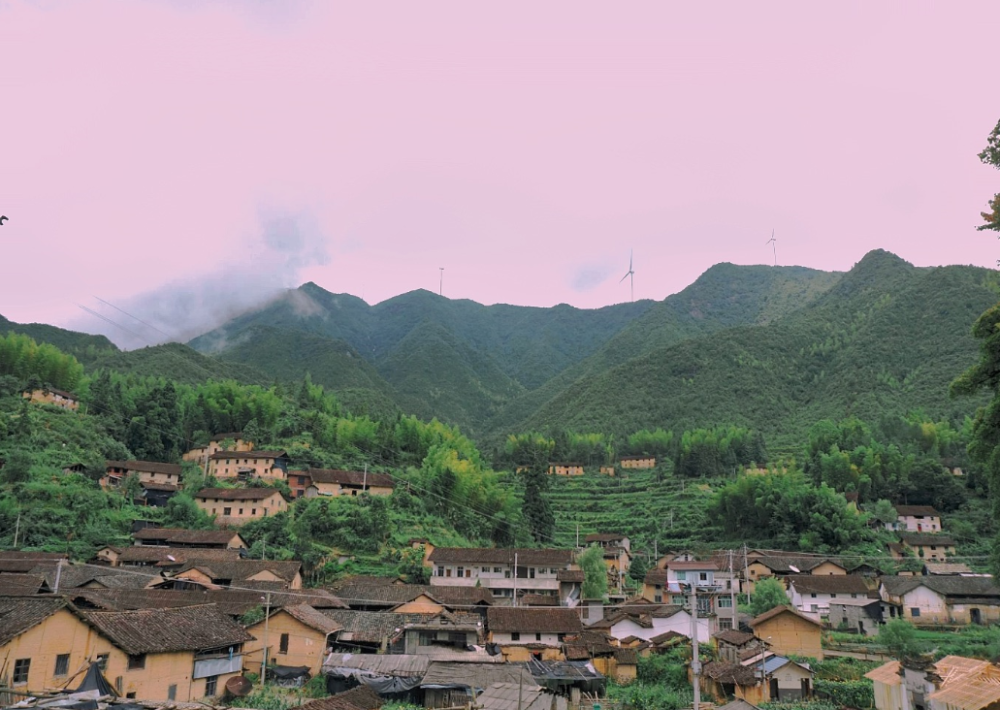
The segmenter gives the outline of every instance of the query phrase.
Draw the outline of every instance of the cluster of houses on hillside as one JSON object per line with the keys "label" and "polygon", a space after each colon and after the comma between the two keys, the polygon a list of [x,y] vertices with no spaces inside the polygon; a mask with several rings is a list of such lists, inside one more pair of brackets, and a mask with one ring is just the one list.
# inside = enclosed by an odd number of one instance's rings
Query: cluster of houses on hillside
{"label": "cluster of houses on hillside", "polygon": [[[615,476],[621,470],[652,469],[656,467],[657,461],[656,456],[640,455],[619,457],[617,465],[611,464],[602,465],[598,467],[599,473],[603,475]],[[550,462],[547,469],[548,475],[569,476],[582,476],[585,472],[585,464],[576,462]],[[522,472],[526,467],[518,467],[517,472]]]}

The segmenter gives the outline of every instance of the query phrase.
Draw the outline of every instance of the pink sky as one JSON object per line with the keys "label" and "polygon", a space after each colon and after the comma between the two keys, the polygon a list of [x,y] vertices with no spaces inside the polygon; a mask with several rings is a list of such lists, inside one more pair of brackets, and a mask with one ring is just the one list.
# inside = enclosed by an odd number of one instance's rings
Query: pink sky
{"label": "pink sky", "polygon": [[93,299],[104,298],[172,333],[188,332],[282,288],[313,280],[330,291],[354,293],[371,303],[417,288],[436,290],[443,265],[445,296],[491,303],[595,307],[628,300],[628,284],[618,284],[634,248],[636,298],[663,299],[718,262],[771,263],[767,238],[776,229],[778,263],[844,271],[872,248],[885,248],[919,265],[962,263],[993,266],[1000,253],[996,238],[973,230],[987,201],[1000,187],[1000,175],[975,158],[1000,115],[996,81],[1000,3],[985,2],[703,3],[476,2],[321,2],[0,2],[0,212],[10,219],[0,230],[0,314],[17,321],[43,321],[96,331],[108,326],[79,310],[79,303],[127,325],[127,318]]}

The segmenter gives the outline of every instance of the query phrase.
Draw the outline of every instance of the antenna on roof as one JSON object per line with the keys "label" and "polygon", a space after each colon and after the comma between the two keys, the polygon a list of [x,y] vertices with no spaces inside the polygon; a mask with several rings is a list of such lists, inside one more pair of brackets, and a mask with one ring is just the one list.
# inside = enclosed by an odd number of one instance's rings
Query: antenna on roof
{"label": "antenna on roof", "polygon": [[631,301],[635,302],[634,301],[634,281],[633,258],[632,251],[630,248],[630,255],[629,268],[628,270],[619,283],[622,283],[626,278],[630,278],[630,291]]}
{"label": "antenna on roof", "polygon": [[443,275],[444,267],[439,267],[440,273],[439,292],[439,296],[443,296]]}
{"label": "antenna on roof", "polygon": [[772,246],[774,257],[774,266],[776,266],[776,239],[774,235],[774,229],[772,229],[772,235],[771,239],[764,244],[771,244]]}

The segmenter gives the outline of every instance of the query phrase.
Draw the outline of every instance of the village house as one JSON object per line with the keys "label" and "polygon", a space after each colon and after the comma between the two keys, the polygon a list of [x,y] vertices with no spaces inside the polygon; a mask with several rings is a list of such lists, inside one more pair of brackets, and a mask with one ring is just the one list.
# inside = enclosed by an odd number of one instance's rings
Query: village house
{"label": "village house", "polygon": [[580,463],[575,463],[566,462],[562,463],[550,463],[548,467],[548,475],[573,476],[577,476],[584,475],[584,466]]}
{"label": "village house", "polygon": [[855,575],[830,575],[824,576],[802,575],[790,575],[784,578],[787,589],[787,594],[793,606],[801,612],[817,619],[828,615],[831,601],[842,599],[865,599],[868,595],[868,587],[862,577]]}
{"label": "village house", "polygon": [[181,465],[158,462],[133,460],[125,461],[118,461],[108,460],[106,464],[106,474],[98,481],[104,490],[118,489],[129,475],[134,475],[141,484],[163,484],[176,486],[179,490],[182,486],[181,477]]}
{"label": "village house", "polygon": [[[475,699],[475,706],[480,710],[567,710],[567,698],[553,693],[539,686],[533,679],[530,685],[520,681],[514,682],[493,682],[486,686],[484,691]],[[429,704],[428,708],[443,707],[443,705]]]}
{"label": "village house", "polygon": [[835,630],[848,631],[871,637],[877,634],[883,622],[882,615],[882,603],[880,599],[864,598],[856,599],[838,599],[830,602],[829,619],[830,626]]}
{"label": "village house", "polygon": [[774,654],[767,654],[762,658],[758,658],[749,662],[739,663],[728,661],[717,661],[706,663],[703,672],[706,681],[706,690],[718,703],[735,698],[751,703],[770,702],[793,702],[807,700],[812,696],[813,673],[806,665],[798,663],[786,657]]}
{"label": "village house", "polygon": [[423,614],[404,614],[392,612],[360,611],[348,609],[324,609],[323,613],[342,627],[333,640],[334,649],[345,653],[362,654],[403,654],[405,641],[404,628],[407,624],[424,622],[429,616]]}
{"label": "village house", "polygon": [[[230,432],[213,435],[207,445],[193,448],[182,455],[182,460],[204,464],[208,457],[221,451],[245,452],[253,451],[255,442],[245,440],[241,432]],[[223,444],[231,441],[231,444],[224,449]]]}
{"label": "village house", "polygon": [[48,598],[0,598],[0,655],[6,658],[5,675],[12,689],[36,692],[61,690],[93,662],[99,663],[104,674],[122,697],[165,701],[169,700],[188,701],[221,693],[225,680],[239,673],[242,667],[241,645],[251,637],[239,626],[210,605],[193,606],[182,609],[161,609],[143,612],[81,612],[68,605],[62,597]]}
{"label": "village house", "polygon": [[611,465],[602,465],[599,469],[599,473],[603,475],[614,476],[616,475],[616,471],[615,466]]}
{"label": "village house", "polygon": [[181,528],[146,527],[133,534],[134,544],[144,546],[157,546],[177,548],[202,549],[247,549],[247,544],[239,534],[231,530],[192,530]]}
{"label": "village house", "polygon": [[711,637],[716,646],[717,655],[720,660],[736,663],[740,662],[743,653],[757,647],[759,640],[751,633],[735,629],[729,629],[717,633]]}
{"label": "village house", "polygon": [[838,561],[827,557],[796,554],[781,553],[774,551],[755,551],[747,555],[746,573],[748,590],[752,593],[755,583],[760,579],[768,577],[776,577],[781,578],[791,575],[807,574],[815,576],[838,575],[847,575],[847,569]]}
{"label": "village house", "polygon": [[954,555],[956,551],[956,544],[953,538],[942,534],[920,533],[904,533],[899,536],[904,549],[911,551],[923,560],[934,561],[945,561],[946,557]]}
{"label": "village house", "polygon": [[390,474],[372,472],[318,469],[310,469],[304,472],[290,472],[289,483],[294,497],[355,496],[364,493],[371,495],[386,496],[393,492],[395,484]]}
{"label": "village house", "polygon": [[209,515],[214,516],[217,524],[224,526],[239,526],[250,520],[262,518],[287,510],[288,505],[280,491],[270,488],[244,488],[238,489],[216,488],[206,488],[195,494],[194,499],[199,508]]}
{"label": "village house", "polygon": [[[267,629],[266,637],[268,646],[267,657],[269,665],[299,667],[306,666],[313,677],[320,675],[323,662],[332,645],[329,637],[342,629],[341,625],[321,612],[306,604],[297,604],[274,609],[266,621]],[[263,657],[265,633],[265,618],[247,627],[247,631],[253,638],[244,644],[244,669],[259,675]]]}
{"label": "village house", "polygon": [[650,469],[655,468],[657,460],[654,456],[640,455],[634,456],[625,456],[620,458],[619,464],[622,469]]}
{"label": "village house", "polygon": [[258,479],[267,481],[286,480],[289,461],[284,451],[259,451],[255,450],[242,452],[226,451],[219,451],[208,456],[208,464],[207,475],[219,479],[227,479],[239,481],[248,481]]}
{"label": "village house", "polygon": [[480,615],[472,613],[452,613],[443,611],[418,621],[412,621],[403,625],[403,635],[404,653],[409,654],[452,658],[468,655],[470,647],[483,642],[485,635],[483,619]]}
{"label": "village house", "polygon": [[118,612],[79,612],[82,619],[99,633],[92,640],[92,659],[102,662],[102,671],[122,697],[129,698],[190,701],[222,695],[227,680],[241,674],[243,665],[242,646],[253,638],[238,624],[222,613],[213,604],[167,609],[152,609]]}
{"label": "village house", "polygon": [[897,516],[897,522],[886,524],[887,528],[901,531],[923,533],[940,533],[942,529],[940,515],[932,506],[920,505],[894,505]]}
{"label": "village house", "polygon": [[499,645],[507,662],[525,662],[532,658],[543,660],[565,660],[562,645],[567,636],[581,633],[583,629],[579,616],[573,609],[555,608],[536,609],[513,607],[492,607],[487,612],[488,641]]}
{"label": "village house", "polygon": [[[511,664],[502,662],[502,656],[488,657],[459,662],[435,660],[430,662],[420,684],[420,688],[423,693],[423,707],[430,709],[441,708],[461,708],[473,705],[479,710],[486,710],[482,700],[483,690],[506,683],[512,684],[516,689],[519,685],[522,692],[522,710],[528,707],[526,700],[533,697],[530,691],[540,687],[524,664]],[[547,706],[541,710],[556,710]],[[515,707],[509,710],[517,710],[515,698]]]}
{"label": "village house", "polygon": [[779,655],[812,658],[822,661],[824,656],[821,643],[822,623],[787,606],[779,606],[751,620],[750,625],[755,635],[766,643],[767,647]]}
{"label": "village house", "polygon": [[182,579],[196,582],[207,588],[233,586],[256,586],[264,591],[273,590],[297,590],[302,588],[301,561],[257,560],[241,559],[237,561],[189,561],[173,574],[173,579]]}
{"label": "village house", "polygon": [[888,576],[880,578],[879,594],[883,603],[882,619],[903,618],[918,626],[925,625],[956,624],[960,625],[992,623],[1000,620],[1000,589],[992,577],[966,576]]}
{"label": "village house", "polygon": [[[650,640],[665,633],[674,632],[690,638],[691,630],[691,617],[689,611],[679,604],[668,604],[644,603],[638,601],[620,606],[615,610],[605,615],[603,619],[588,625],[588,629],[605,630],[613,637],[620,639],[632,636],[645,640]],[[702,622],[697,625],[699,641],[707,642],[710,637],[710,626]]]}
{"label": "village house", "polygon": [[575,556],[573,550],[557,549],[446,548],[438,546],[426,557],[433,570],[430,580],[432,586],[479,586],[489,589],[495,598],[511,600],[526,593],[554,595],[565,606],[578,604],[583,576],[582,571],[575,567]]}
{"label": "village house", "polygon": [[208,563],[226,561],[233,562],[239,560],[241,556],[240,550],[235,549],[176,548],[163,546],[143,545],[133,545],[119,550],[113,557],[113,567],[153,567],[167,571],[178,569],[185,564],[191,562],[197,562]]}
{"label": "village house", "polygon": [[604,561],[607,568],[609,589],[621,591],[625,577],[630,567],[632,558],[629,538],[623,535],[611,533],[588,534],[585,539],[586,545],[598,545],[604,549]]}
{"label": "village house", "polygon": [[946,656],[933,664],[922,661],[890,661],[864,675],[873,682],[875,706],[878,710],[981,710],[1000,706],[1000,670],[991,662],[957,656]]}
{"label": "village house", "polygon": [[971,576],[976,574],[969,566],[964,563],[944,562],[928,562],[923,565],[922,574],[928,576],[949,576],[960,575]]}
{"label": "village house", "polygon": [[173,496],[179,492],[180,488],[176,485],[159,483],[141,482],[140,485],[141,491],[137,502],[150,507],[158,507],[165,506]]}
{"label": "village house", "polygon": [[22,396],[35,404],[47,404],[65,409],[71,411],[77,411],[79,406],[79,402],[75,395],[61,390],[46,387],[24,392]]}
{"label": "village house", "polygon": [[418,613],[437,614],[443,611],[470,611],[481,610],[485,615],[485,608],[494,605],[494,599],[490,590],[482,587],[456,587],[406,584],[349,584],[338,587],[337,594],[353,609],[368,611],[393,611],[399,613]]}

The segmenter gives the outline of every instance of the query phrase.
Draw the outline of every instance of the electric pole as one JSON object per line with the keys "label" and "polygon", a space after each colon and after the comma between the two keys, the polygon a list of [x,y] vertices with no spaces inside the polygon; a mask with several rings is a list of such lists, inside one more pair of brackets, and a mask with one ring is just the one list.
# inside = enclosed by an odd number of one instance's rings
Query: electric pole
{"label": "electric pole", "polygon": [[268,636],[270,609],[271,594],[268,590],[265,597],[265,615],[263,641],[263,652],[260,678],[261,684],[261,688],[265,687],[266,673],[266,669],[268,658]]}
{"label": "electric pole", "polygon": [[701,667],[699,654],[698,625],[698,617],[696,585],[693,580],[690,584],[690,595],[689,608],[691,620],[691,628],[692,660],[691,664],[693,681],[693,710],[699,710],[700,696],[700,681]]}

